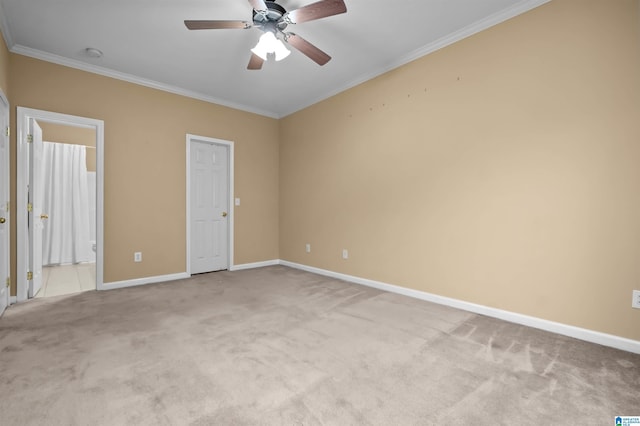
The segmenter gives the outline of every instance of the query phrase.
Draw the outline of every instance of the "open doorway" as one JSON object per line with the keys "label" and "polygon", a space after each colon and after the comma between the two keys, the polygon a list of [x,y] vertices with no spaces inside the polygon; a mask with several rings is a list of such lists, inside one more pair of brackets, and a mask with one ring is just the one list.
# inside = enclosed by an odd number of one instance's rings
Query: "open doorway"
{"label": "open doorway", "polygon": [[103,121],[18,107],[18,203],[17,207],[18,225],[18,282],[17,301],[35,297],[45,297],[76,293],[89,290],[102,289],[102,218],[103,180],[102,163]]}
{"label": "open doorway", "polygon": [[42,131],[42,152],[39,175],[40,179],[42,203],[42,285],[35,297],[48,297],[69,294],[96,289],[95,269],[96,263],[96,142],[95,128],[86,128],[36,120]]}

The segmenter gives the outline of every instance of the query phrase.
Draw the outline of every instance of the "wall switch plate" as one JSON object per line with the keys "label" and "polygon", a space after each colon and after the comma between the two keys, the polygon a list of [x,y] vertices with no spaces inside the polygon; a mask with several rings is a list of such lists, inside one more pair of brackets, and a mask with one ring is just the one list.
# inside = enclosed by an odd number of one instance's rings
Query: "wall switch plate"
{"label": "wall switch plate", "polygon": [[142,262],[142,253],[140,252],[135,252],[134,255],[134,262]]}
{"label": "wall switch plate", "polygon": [[240,206],[240,198],[235,198],[235,206]]}
{"label": "wall switch plate", "polygon": [[633,290],[632,295],[632,307],[635,308],[640,309],[640,290]]}
{"label": "wall switch plate", "polygon": [[342,258],[344,259],[348,259],[348,251],[347,249],[343,249],[342,254]]}
{"label": "wall switch plate", "polygon": [[307,253],[310,253],[311,251],[311,244],[307,243],[305,249]]}

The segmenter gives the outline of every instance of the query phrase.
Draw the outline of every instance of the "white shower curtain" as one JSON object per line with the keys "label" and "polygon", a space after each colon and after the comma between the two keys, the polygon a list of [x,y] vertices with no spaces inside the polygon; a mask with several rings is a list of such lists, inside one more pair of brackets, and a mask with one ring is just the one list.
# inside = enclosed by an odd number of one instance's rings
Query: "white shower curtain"
{"label": "white shower curtain", "polygon": [[87,179],[86,158],[86,146],[44,142],[42,159],[43,165],[42,181],[43,195],[42,213],[48,214],[48,219],[43,220],[44,227],[43,238],[43,265],[51,265],[87,262],[91,260],[91,255],[89,243],[90,237],[90,226]]}

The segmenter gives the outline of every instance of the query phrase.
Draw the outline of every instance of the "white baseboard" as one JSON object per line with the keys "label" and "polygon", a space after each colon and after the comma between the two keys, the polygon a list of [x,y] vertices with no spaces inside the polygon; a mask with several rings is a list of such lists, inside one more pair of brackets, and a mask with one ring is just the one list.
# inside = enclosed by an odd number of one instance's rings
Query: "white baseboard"
{"label": "white baseboard", "polygon": [[17,303],[17,296],[9,296],[9,305],[11,305]]}
{"label": "white baseboard", "polygon": [[233,271],[238,271],[242,270],[258,268],[262,267],[278,265],[280,264],[280,259],[274,259],[272,260],[250,263],[234,265],[228,270]]}
{"label": "white baseboard", "polygon": [[322,269],[292,262],[280,260],[278,264],[290,267],[374,288],[460,309],[471,312],[559,334],[598,344],[634,353],[640,354],[640,341],[633,340],[617,336],[581,328],[512,312],[442,296],[381,282]]}
{"label": "white baseboard", "polygon": [[[191,276],[185,272],[184,273],[180,273],[158,276],[147,277],[135,279],[104,283],[100,290],[105,290],[130,287],[135,286],[157,283],[182,279],[188,278]],[[281,261],[278,259],[244,264],[234,265],[228,270],[232,271],[236,271],[278,265]]]}
{"label": "white baseboard", "polygon": [[130,287],[135,286],[158,283],[162,282],[171,281],[182,279],[189,278],[189,275],[185,272],[181,273],[171,274],[166,275],[156,276],[147,277],[129,280],[118,281],[114,282],[104,283],[99,290],[106,290]]}

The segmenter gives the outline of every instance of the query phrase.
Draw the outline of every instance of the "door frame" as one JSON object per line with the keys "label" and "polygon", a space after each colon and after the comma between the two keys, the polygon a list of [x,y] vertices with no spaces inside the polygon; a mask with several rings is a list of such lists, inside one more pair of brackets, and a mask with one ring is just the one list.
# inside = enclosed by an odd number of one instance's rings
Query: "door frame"
{"label": "door frame", "polygon": [[[10,202],[11,195],[10,194],[11,169],[10,164],[11,153],[10,130],[10,103],[2,90],[0,88],[0,103],[6,124],[6,129],[0,129],[3,133],[0,137],[5,138],[6,148],[6,155],[5,164],[0,164],[0,167],[4,168],[3,174],[6,173],[7,181],[3,183],[7,192],[8,199],[7,202]],[[1,206],[1,210],[6,210],[4,213],[8,241],[6,245],[6,252],[2,256],[6,256],[7,268],[7,277],[0,277],[0,295],[4,294],[5,300],[3,304],[5,308],[9,306],[10,302],[10,285],[5,284],[5,279],[11,275],[11,224],[12,224],[9,206]],[[0,315],[4,312],[0,309]]]}
{"label": "door frame", "polygon": [[22,107],[17,107],[17,133],[16,137],[17,149],[17,185],[16,189],[17,243],[17,269],[16,274],[17,290],[16,295],[18,303],[28,298],[28,283],[27,276],[29,261],[28,214],[27,208],[29,175],[28,158],[28,145],[27,140],[29,119],[76,127],[95,129],[96,135],[96,265],[96,290],[104,290],[103,275],[103,252],[104,196],[104,121],[90,118]]}
{"label": "door frame", "polygon": [[227,270],[231,270],[234,264],[234,173],[234,142],[230,141],[207,137],[190,134],[186,134],[186,139],[186,271],[189,276],[191,275],[191,209],[190,205],[191,197],[191,165],[190,156],[192,143],[196,142],[226,146],[229,153],[227,157],[228,185],[228,203],[229,219],[226,224],[228,228],[227,233],[228,238],[227,245],[228,255],[227,259],[228,261]]}

